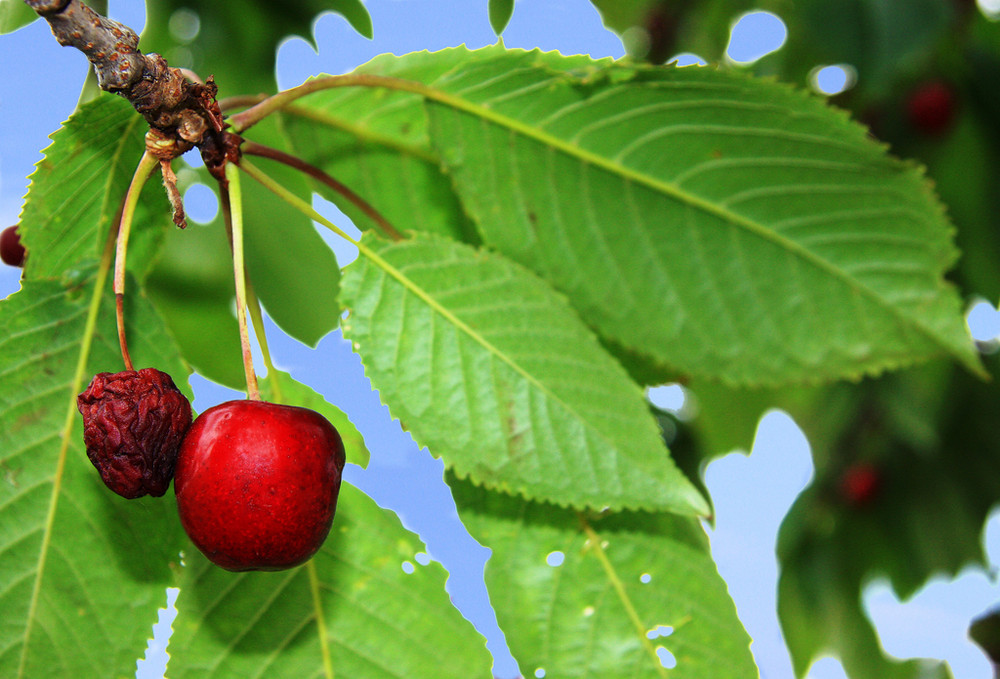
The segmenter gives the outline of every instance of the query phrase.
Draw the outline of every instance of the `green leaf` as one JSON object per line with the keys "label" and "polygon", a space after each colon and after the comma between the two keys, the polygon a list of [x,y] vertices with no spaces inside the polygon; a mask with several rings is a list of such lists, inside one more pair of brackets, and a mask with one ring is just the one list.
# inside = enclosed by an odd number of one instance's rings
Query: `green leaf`
{"label": "green leaf", "polygon": [[[169,674],[173,679],[232,677],[303,677],[332,676],[323,672],[323,654],[328,651],[335,676],[368,679],[430,677],[465,679],[490,676],[491,660],[483,639],[452,605],[444,588],[447,574],[439,564],[415,565],[414,556],[425,549],[417,537],[403,528],[397,517],[348,484],[343,485],[331,534],[318,554],[303,567],[278,573],[229,573],[210,564],[192,545],[186,550],[170,650]],[[414,564],[414,572],[406,573],[401,567],[406,562]],[[325,636],[319,634],[316,620],[322,620]]]}
{"label": "green leaf", "polygon": [[[421,98],[412,94],[362,88],[344,88],[314,93],[287,109],[286,127],[295,154],[321,168],[370,203],[399,231],[421,230],[447,235],[458,240],[477,241],[478,237],[461,208],[448,179],[441,171],[427,135],[427,122]],[[382,55],[354,71],[428,82],[436,79],[460,62],[456,55],[446,59],[439,53],[420,52],[401,57]],[[336,204],[362,230],[373,227],[370,219],[326,186],[316,184],[318,192]],[[253,138],[253,128],[246,135]]]}
{"label": "green leaf", "polygon": [[[30,277],[58,276],[95,259],[129,184],[144,145],[144,122],[124,100],[104,94],[81,108],[54,137],[35,173],[21,223],[27,225],[26,244],[39,254],[25,273]],[[148,181],[136,210],[129,247],[128,269],[144,277],[142,290],[153,301],[188,363],[206,377],[227,386],[238,387],[244,382],[236,320],[232,312],[233,276],[230,251],[221,217],[208,226],[191,222],[183,231],[172,226],[169,206],[159,180]],[[182,193],[189,187],[191,172],[180,170],[179,183]],[[138,290],[130,285],[126,287],[127,298]]]}
{"label": "green leaf", "polygon": [[[737,618],[736,609],[711,558],[706,536],[697,520],[673,515],[634,513],[587,515],[490,491],[450,477],[460,516],[474,538],[493,551],[486,567],[486,582],[499,623],[522,670],[543,668],[547,676],[584,676],[611,679],[671,678],[682,679],[744,679],[758,675],[749,649],[750,639]],[[660,646],[672,654],[677,666],[667,671],[658,655]],[[562,565],[550,565],[551,558],[562,556]]]}
{"label": "green leaf", "polygon": [[[53,278],[98,260],[106,236],[126,193],[137,165],[145,149],[144,136],[147,127],[142,119],[123,98],[105,95],[81,107],[52,137],[52,142],[30,178],[29,194],[22,213],[19,232],[30,255],[24,273],[28,278]],[[165,230],[170,228],[170,207],[161,185],[155,179],[147,182],[135,214],[129,245],[128,269],[142,277],[148,269]]]}
{"label": "green leaf", "polygon": [[943,210],[919,169],[890,157],[857,126],[816,98],[780,85],[710,68],[649,68],[597,61],[588,69],[557,69],[558,55],[509,51],[494,46],[426,90],[432,137],[486,243],[544,276],[568,296],[585,320],[610,340],[684,372],[737,385],[765,385],[859,377],[949,354],[981,374],[955,292],[943,277],[957,256]]}
{"label": "green leaf", "polygon": [[921,64],[932,58],[952,31],[957,29],[962,11],[949,3],[941,3],[934,0],[915,0],[904,5],[883,5],[877,0],[807,0],[796,4],[795,11],[787,13],[793,23],[789,31],[790,42],[783,50],[788,69],[798,82],[804,82],[809,70],[816,64],[849,63],[858,73],[858,82],[868,95],[883,95],[891,91],[904,63]]}
{"label": "green leaf", "polygon": [[597,8],[606,27],[620,35],[634,26],[642,26],[645,18],[656,0],[592,0],[592,4]]}
{"label": "green leaf", "polygon": [[[885,654],[878,641],[878,636],[863,610],[853,584],[830,578],[840,573],[828,573],[823,563],[810,563],[811,568],[781,573],[778,586],[779,614],[783,621],[783,634],[792,654],[795,677],[804,677],[813,661],[832,653],[839,658],[848,676],[854,679],[952,679],[952,674],[944,662],[928,660],[899,660]],[[807,582],[804,578],[822,578],[814,582]]]}
{"label": "green leaf", "polygon": [[709,506],[709,511],[705,518],[713,522],[715,512],[712,498],[703,478],[705,468],[710,458],[708,449],[698,445],[692,434],[691,426],[679,418],[676,413],[665,411],[651,405],[651,411],[658,425],[662,439],[670,451],[673,461],[690,482],[699,490]]}
{"label": "green leaf", "polygon": [[366,373],[392,412],[414,436],[458,474],[491,486],[564,505],[599,507],[638,507],[705,514],[707,504],[671,461],[638,387],[600,346],[561,297],[531,273],[501,257],[431,235],[425,236],[390,244],[365,236],[362,256],[346,269],[342,295],[351,313],[342,327],[365,363]]}
{"label": "green leaf", "polygon": [[[946,364],[933,364],[853,387],[833,390],[800,422],[810,438],[817,469],[815,479],[793,504],[781,526],[777,551],[781,567],[779,586],[779,615],[796,671],[801,677],[816,658],[830,654],[839,656],[849,676],[859,679],[895,677],[951,676],[944,664],[920,660],[899,661],[882,653],[876,632],[861,608],[861,593],[866,584],[878,578],[888,579],[898,597],[905,600],[933,577],[956,577],[966,566],[988,567],[981,538],[985,521],[1000,498],[1000,480],[996,475],[994,414],[1000,406],[996,388]],[[851,477],[859,468],[876,480],[861,496],[851,490]],[[818,435],[812,421],[832,419],[840,425]],[[997,358],[987,360],[996,375]]]}
{"label": "green leaf", "polygon": [[[141,657],[183,543],[172,497],[124,500],[107,489],[86,456],[75,398],[95,372],[121,370],[112,296],[105,293],[89,353],[84,340],[94,279],[88,275],[66,287],[59,281],[22,281],[21,291],[0,302],[0,409],[0,605],[5,623],[0,627],[0,677],[117,677],[135,674],[136,658]],[[190,396],[183,367],[158,318],[139,294],[128,303],[130,349],[138,367],[152,365],[171,374],[180,388]],[[81,355],[86,361],[86,370],[76,375]]]}
{"label": "green leaf", "polygon": [[371,17],[363,3],[359,0],[325,0],[321,11],[333,11],[344,16],[356,31],[363,36],[370,39],[373,38],[374,32]]}
{"label": "green leaf", "polygon": [[512,16],[514,8],[514,0],[489,0],[488,10],[490,23],[493,30],[498,36],[502,34]]}
{"label": "green leaf", "polygon": [[168,229],[160,256],[146,281],[145,291],[163,316],[170,333],[176,340],[186,361],[202,376],[235,389],[243,389],[245,381],[237,322],[233,312],[234,298],[234,277],[230,247],[221,217],[206,225],[190,222],[185,230]]}
{"label": "green leaf", "polygon": [[[370,15],[361,0],[309,0],[291,3],[278,3],[261,0],[242,3],[215,2],[211,0],[162,0],[148,3],[146,23],[141,39],[142,51],[159,53],[166,57],[172,66],[190,68],[206,77],[214,74],[222,95],[255,94],[273,89],[275,85],[275,56],[280,43],[293,34],[313,42],[313,25],[321,13],[331,11],[343,15],[358,32],[368,38],[372,38],[372,23]],[[192,14],[196,22],[193,36],[177,29],[177,25],[190,29]]]}
{"label": "green leaf", "polygon": [[321,414],[335,427],[342,438],[348,462],[366,468],[371,456],[366,446],[362,435],[344,412],[327,401],[323,396],[306,385],[293,379],[289,373],[276,370],[260,381],[260,391],[265,400],[293,406],[308,408]]}
{"label": "green leaf", "polygon": [[[712,458],[737,450],[747,453],[751,452],[760,420],[770,409],[783,409],[796,419],[805,412],[810,414],[823,412],[818,403],[827,408],[834,408],[827,396],[831,386],[770,388],[732,388],[716,382],[703,380],[693,381],[685,386],[692,401],[694,414],[688,424],[694,429],[696,437],[706,456]],[[842,420],[831,417],[829,430],[837,430],[845,424]],[[821,423],[817,419],[809,421],[813,434],[825,433],[816,431]],[[845,399],[850,399],[849,388],[841,389]]]}
{"label": "green leaf", "polygon": [[[894,135],[892,142],[903,153],[917,157],[927,164],[928,172],[957,227],[956,242],[962,253],[958,271],[953,278],[962,290],[993,300],[1000,298],[1000,268],[996,265],[1000,256],[1000,235],[994,225],[997,201],[991,183],[1000,164],[1000,145],[994,142],[993,111],[988,109],[977,115],[959,115],[947,133],[946,144],[935,138],[899,138],[903,135]],[[1000,54],[990,60],[983,59],[986,72],[977,73],[977,81],[991,84],[1000,74]],[[901,101],[898,115],[903,116],[906,109]],[[978,95],[970,93],[970,97],[974,102]]]}
{"label": "green leaf", "polygon": [[[782,0],[687,0],[669,3],[656,0],[591,0],[601,14],[604,25],[621,36],[629,53],[634,57],[660,63],[682,52],[697,54],[710,62],[722,62],[729,41],[733,24],[745,12],[753,9],[774,11],[787,21],[792,8]],[[810,68],[818,62],[810,62]]]}
{"label": "green leaf", "polygon": [[22,27],[31,23],[38,18],[38,15],[26,4],[21,0],[0,0],[0,35],[12,32]]}
{"label": "green leaf", "polygon": [[1000,669],[1000,609],[994,608],[993,610],[974,620],[969,629],[969,637],[979,645],[992,662],[995,672]]}
{"label": "green leaf", "polygon": [[[287,333],[309,346],[315,346],[322,337],[338,325],[341,309],[338,300],[340,272],[334,253],[318,233],[310,220],[255,182],[243,181],[246,263],[255,290],[271,318]],[[274,164],[268,167],[268,174],[301,197],[310,197],[308,185],[300,172],[282,165]],[[270,146],[282,145],[284,137],[277,125],[278,121],[273,118],[253,128],[254,139]]]}

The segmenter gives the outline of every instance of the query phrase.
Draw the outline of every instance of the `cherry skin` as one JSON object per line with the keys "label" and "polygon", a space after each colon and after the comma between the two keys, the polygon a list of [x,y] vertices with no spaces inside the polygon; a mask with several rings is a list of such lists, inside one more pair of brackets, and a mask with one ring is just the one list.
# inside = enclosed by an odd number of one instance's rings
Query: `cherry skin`
{"label": "cherry skin", "polygon": [[26,255],[25,249],[21,243],[18,231],[18,225],[14,225],[6,228],[0,234],[0,260],[11,266],[20,267],[24,266]]}
{"label": "cherry skin", "polygon": [[860,462],[852,465],[846,469],[840,479],[839,488],[842,497],[848,506],[858,508],[869,506],[878,498],[882,489],[883,481],[883,475],[880,469],[872,463]]}
{"label": "cherry skin", "polygon": [[923,134],[931,136],[941,136],[950,126],[955,116],[957,104],[955,93],[949,85],[942,81],[935,80],[924,83],[910,93],[906,103],[908,118],[913,128]]}
{"label": "cherry skin", "polygon": [[335,428],[319,414],[309,409],[250,400],[237,400],[216,405],[197,417],[186,435],[177,459],[174,486],[181,522],[190,539],[209,560],[225,569],[233,571],[288,569],[305,562],[320,548],[330,529],[334,516],[345,458],[342,440]]}

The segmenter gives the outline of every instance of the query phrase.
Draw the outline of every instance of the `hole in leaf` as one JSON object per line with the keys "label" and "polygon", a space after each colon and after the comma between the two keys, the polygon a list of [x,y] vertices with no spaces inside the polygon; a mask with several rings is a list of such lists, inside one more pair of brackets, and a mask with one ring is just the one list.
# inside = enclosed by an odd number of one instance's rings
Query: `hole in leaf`
{"label": "hole in leaf", "polygon": [[420,552],[415,555],[415,560],[421,565],[425,566],[429,564],[431,560],[428,554],[424,552]]}
{"label": "hole in leaf", "polygon": [[545,677],[546,673],[544,669],[540,667],[535,670],[534,675],[537,679],[541,679]]}
{"label": "hole in leaf", "polygon": [[986,355],[991,355],[1000,350],[1000,312],[988,301],[977,299],[969,308],[966,314],[966,323],[980,353]]}
{"label": "hole in leaf", "polygon": [[412,574],[415,570],[415,566],[409,561],[404,561],[401,566],[402,570],[407,574]]}
{"label": "hole in leaf", "polygon": [[674,630],[673,626],[664,625],[659,625],[647,632],[647,639],[653,639],[670,636]]}
{"label": "hole in leaf", "polygon": [[825,95],[836,95],[852,87],[856,81],[856,72],[853,67],[847,64],[838,64],[814,68],[809,77],[810,84],[815,91]]}
{"label": "hole in leaf", "polygon": [[548,554],[545,559],[547,564],[552,567],[557,567],[562,565],[565,559],[565,555],[560,551],[553,551]]}
{"label": "hole in leaf", "polygon": [[672,669],[676,667],[677,663],[676,659],[672,653],[664,647],[658,646],[656,649],[656,654],[663,666],[668,669]]}
{"label": "hole in leaf", "polygon": [[644,584],[648,584],[651,580],[652,579],[650,574],[648,573],[644,573],[639,577],[640,582]]}
{"label": "hole in leaf", "polygon": [[681,67],[688,66],[706,66],[708,62],[697,54],[685,52],[675,55],[668,60],[668,63],[676,63],[676,65]]}
{"label": "hole in leaf", "polygon": [[783,21],[775,14],[765,11],[754,11],[742,15],[736,20],[731,29],[730,40],[726,53],[732,61],[743,64],[749,64],[782,47],[787,39],[787,29]]}

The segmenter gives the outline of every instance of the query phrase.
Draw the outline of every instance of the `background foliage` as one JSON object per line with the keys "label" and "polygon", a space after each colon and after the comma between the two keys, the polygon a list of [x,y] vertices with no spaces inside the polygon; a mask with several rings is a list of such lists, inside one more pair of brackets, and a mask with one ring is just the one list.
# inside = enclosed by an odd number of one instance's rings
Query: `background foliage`
{"label": "background foliage", "polygon": [[[522,668],[545,667],[556,676],[667,676],[753,676],[749,644],[696,517],[711,513],[700,475],[706,461],[734,448],[749,449],[759,415],[777,405],[793,415],[809,436],[818,474],[787,516],[780,539],[780,613],[797,674],[824,652],[838,655],[852,678],[951,676],[942,662],[888,658],[859,603],[860,588],[879,574],[905,597],[933,576],[986,562],[978,536],[1000,489],[995,467],[996,358],[967,337],[963,298],[1000,296],[996,232],[1000,34],[971,3],[925,0],[888,10],[876,0],[754,3],[780,14],[790,29],[786,47],[746,68],[723,59],[731,21],[749,2],[595,2],[609,28],[621,34],[635,60],[623,63],[494,48],[379,57],[357,72],[403,79],[420,88],[337,88],[303,99],[246,135],[304,156],[366,197],[408,238],[392,243],[340,197],[270,164],[260,166],[302,197],[316,191],[339,204],[365,233],[363,255],[342,272],[309,221],[247,180],[249,273],[269,315],[290,335],[310,345],[341,324],[395,418],[447,466],[460,517],[493,555],[485,577],[499,621]],[[418,539],[356,489],[345,487],[334,532],[309,571],[235,576],[209,567],[182,535],[170,499],[128,502],[106,494],[85,459],[73,399],[94,371],[119,369],[107,284],[106,234],[141,148],[142,125],[126,103],[104,94],[80,108],[54,137],[33,177],[20,224],[30,256],[21,291],[1,302],[0,375],[0,608],[0,674],[7,677],[131,675],[166,585],[180,585],[170,676],[322,676],[328,665],[352,676],[489,676],[483,641],[450,605],[437,564],[404,573],[397,565],[422,549]],[[219,223],[172,231],[158,187],[150,186],[130,257],[129,329],[135,363],[239,386],[227,245]],[[285,7],[266,2],[233,4],[151,2],[142,49],[166,54],[173,64],[215,73],[224,96],[273,90],[274,48],[289,32],[307,36],[317,11],[337,10],[363,35],[373,30],[362,3],[350,0]],[[354,444],[352,462],[365,463],[368,451],[344,414],[280,373],[268,381],[274,398],[321,409]],[[955,109],[943,129],[928,133],[906,114],[914,91],[928,81],[944,81]],[[805,91],[814,64],[851,63],[858,84],[833,100],[876,135]],[[640,387],[682,381],[701,403],[698,417],[685,423],[652,413]],[[875,496],[860,503],[843,492],[845,476],[862,465],[879,478]],[[684,49],[722,65],[683,69],[647,65]],[[32,19],[21,3],[0,0],[0,32]],[[487,15],[498,31],[508,22],[515,3],[492,0]],[[182,8],[201,18],[202,31],[166,30]],[[82,611],[93,618],[94,634],[73,623]],[[560,570],[545,565],[545,554],[564,557]]]}

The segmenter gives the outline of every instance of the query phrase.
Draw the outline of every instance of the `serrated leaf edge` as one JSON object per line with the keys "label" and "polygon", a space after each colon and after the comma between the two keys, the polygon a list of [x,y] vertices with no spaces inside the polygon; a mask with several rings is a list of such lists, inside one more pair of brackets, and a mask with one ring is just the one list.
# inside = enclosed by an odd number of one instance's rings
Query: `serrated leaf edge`
{"label": "serrated leaf edge", "polygon": [[[470,326],[437,302],[431,295],[364,243],[365,239],[378,239],[376,235],[367,235],[362,241],[357,243],[359,250],[375,265],[402,285],[446,320],[495,357],[507,365],[546,397],[572,413],[576,411],[517,363]],[[529,493],[527,483],[514,487],[507,483],[491,484],[483,482],[484,487],[495,488],[511,494],[519,494],[528,499],[538,499]],[[621,506],[611,505],[613,509],[651,510],[646,506],[622,504]],[[366,376],[371,381],[363,356],[356,344],[352,341],[352,350],[361,357]],[[526,274],[543,281],[533,272],[510,261],[511,266],[517,266]],[[350,333],[350,316],[341,323],[346,335]],[[478,257],[500,256],[487,251],[475,250]],[[690,506],[698,512],[706,515],[710,511],[707,505],[700,507]],[[596,337],[581,321],[581,326],[591,337],[599,347]],[[692,484],[693,495],[704,502],[701,493]],[[601,440],[607,440],[603,433],[588,426]],[[571,503],[554,502],[559,506],[570,508],[576,507]],[[414,237],[432,241],[425,233]],[[612,441],[607,441],[610,448],[616,447]],[[464,477],[457,474],[461,478],[469,478],[471,470]],[[380,402],[389,407],[382,398],[380,393]],[[392,418],[403,424],[394,414]]]}
{"label": "serrated leaf edge", "polygon": [[62,487],[62,482],[75,418],[77,414],[77,395],[82,389],[92,342],[95,334],[97,318],[111,265],[115,239],[115,229],[109,229],[102,258],[97,272],[85,322],[85,327],[74,375],[70,384],[67,414],[60,436],[61,444],[52,481],[52,489],[36,567],[25,625],[17,676],[23,679],[29,653],[31,635],[41,591],[54,524]]}
{"label": "serrated leaf edge", "polygon": [[[666,195],[691,208],[714,216],[723,222],[787,251],[807,265],[818,269],[881,308],[901,326],[913,328],[933,345],[940,347],[942,354],[955,356],[972,373],[984,378],[987,374],[973,348],[970,336],[966,352],[956,354],[933,329],[925,326],[921,319],[908,317],[901,310],[886,302],[877,292],[853,279],[839,269],[788,238],[770,231],[763,225],[683,190],[674,183],[652,177],[582,148],[461,96],[446,91],[439,86],[412,80],[357,72],[314,80],[279,95],[291,101],[312,92],[343,87],[365,87],[386,89],[417,94],[425,99],[470,115],[546,146],[585,165],[597,167],[624,180]],[[916,175],[925,191],[930,191],[931,187],[920,165],[889,156],[886,144],[875,143],[875,147],[882,151],[884,160]],[[643,72],[653,72],[653,67],[612,62],[604,68],[606,77],[614,78],[616,70],[625,74],[618,81],[630,80]],[[912,364],[913,360],[885,358],[878,366],[861,368],[852,379]],[[470,54],[545,54],[540,50],[508,50],[501,44],[475,50],[464,50]],[[521,68],[541,68],[560,78],[574,78],[583,85],[598,74],[592,72],[587,78],[568,72],[555,71],[542,64],[530,64]],[[794,86],[772,81],[768,85],[780,87],[805,101],[820,101],[810,93]],[[855,126],[859,134],[865,128],[852,122],[845,111],[830,108],[846,124]],[[722,72],[719,66],[687,66],[669,65],[658,69],[696,68]],[[730,74],[734,80],[755,81],[750,75]],[[937,201],[933,201],[940,216],[946,216],[943,206]],[[953,259],[956,253],[953,246],[949,255]],[[938,285],[943,289],[951,289],[943,282]],[[522,69],[512,69],[506,75]]]}

